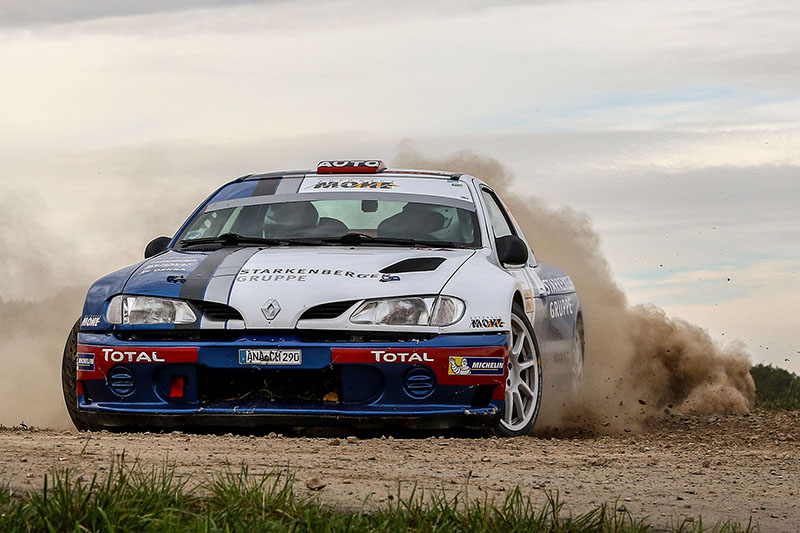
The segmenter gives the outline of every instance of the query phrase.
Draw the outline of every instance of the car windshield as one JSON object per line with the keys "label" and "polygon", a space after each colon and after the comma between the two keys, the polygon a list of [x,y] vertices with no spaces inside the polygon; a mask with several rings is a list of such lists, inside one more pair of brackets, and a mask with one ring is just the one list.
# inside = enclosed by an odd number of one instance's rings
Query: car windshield
{"label": "car windshield", "polygon": [[[257,244],[259,240],[270,241],[285,240],[315,242],[334,242],[345,235],[358,234],[359,241],[367,244],[396,243],[434,245],[475,248],[480,247],[480,233],[475,210],[448,205],[446,199],[436,204],[437,197],[423,196],[402,199],[350,199],[332,198],[264,203],[242,202],[243,205],[215,206],[198,215],[179,238],[184,246],[191,246],[191,241],[221,238],[229,242]],[[348,237],[347,244],[353,243]]]}

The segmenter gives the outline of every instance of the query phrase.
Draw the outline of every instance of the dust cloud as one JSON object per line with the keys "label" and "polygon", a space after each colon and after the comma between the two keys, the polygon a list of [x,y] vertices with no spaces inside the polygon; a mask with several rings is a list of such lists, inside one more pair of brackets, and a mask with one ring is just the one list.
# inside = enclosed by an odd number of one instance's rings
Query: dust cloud
{"label": "dust cloud", "polygon": [[585,324],[586,348],[583,392],[580,398],[566,398],[545,384],[543,406],[537,426],[538,430],[588,430],[600,433],[637,430],[641,421],[670,412],[702,414],[747,412],[753,405],[755,387],[749,372],[749,356],[741,345],[718,346],[704,329],[680,319],[669,318],[662,310],[652,305],[630,305],[623,291],[613,278],[611,267],[603,254],[600,239],[587,215],[566,207],[554,208],[535,196],[517,192],[513,174],[497,160],[466,151],[440,159],[425,157],[412,148],[403,148],[393,163],[396,167],[442,169],[468,173],[489,182],[501,196],[520,224],[538,259],[564,269],[573,280],[581,300]]}
{"label": "dust cloud", "polygon": [[[207,195],[211,186],[180,183],[165,192],[160,170],[145,153],[133,159],[144,162],[117,169],[117,153],[64,165],[54,177],[33,178],[12,190],[0,188],[0,365],[0,426],[13,427],[22,424],[30,427],[72,429],[64,404],[60,379],[63,348],[69,331],[81,315],[83,300],[91,283],[102,275],[140,260],[146,243],[154,237],[174,232],[187,213]],[[100,177],[98,168],[109,172]]]}
{"label": "dust cloud", "polygon": [[18,425],[66,429],[71,428],[62,397],[60,377],[61,365],[61,356],[68,332],[79,316],[82,299],[87,289],[73,287],[63,290],[51,298],[34,302],[0,300],[0,362],[2,366],[0,373],[0,424],[9,427]]}

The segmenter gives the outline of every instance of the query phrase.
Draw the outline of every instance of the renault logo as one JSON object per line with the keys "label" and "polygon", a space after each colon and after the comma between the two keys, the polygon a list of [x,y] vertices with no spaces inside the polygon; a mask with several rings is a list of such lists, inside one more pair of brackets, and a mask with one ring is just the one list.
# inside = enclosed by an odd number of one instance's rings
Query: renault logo
{"label": "renault logo", "polygon": [[269,299],[264,305],[261,309],[264,315],[267,320],[272,320],[280,313],[281,308],[276,299]]}

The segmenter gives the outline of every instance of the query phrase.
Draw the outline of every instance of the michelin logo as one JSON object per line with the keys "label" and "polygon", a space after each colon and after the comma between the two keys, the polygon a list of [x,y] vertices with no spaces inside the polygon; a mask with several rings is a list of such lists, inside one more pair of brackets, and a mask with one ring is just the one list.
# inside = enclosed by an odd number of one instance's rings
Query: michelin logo
{"label": "michelin logo", "polygon": [[95,355],[92,353],[77,353],[77,370],[82,371],[95,371]]}
{"label": "michelin logo", "polygon": [[502,376],[504,373],[504,361],[502,358],[488,357],[465,357],[451,356],[449,359],[448,375],[466,376],[475,375],[485,375]]}

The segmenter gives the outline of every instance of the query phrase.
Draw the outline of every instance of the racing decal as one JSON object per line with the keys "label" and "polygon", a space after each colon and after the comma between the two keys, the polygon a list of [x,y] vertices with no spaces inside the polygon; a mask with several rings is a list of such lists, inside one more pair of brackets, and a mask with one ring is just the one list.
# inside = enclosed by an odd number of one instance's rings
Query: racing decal
{"label": "racing decal", "polygon": [[504,320],[499,317],[470,317],[470,327],[473,328],[489,329],[490,328],[504,328],[506,324]]}
{"label": "racing decal", "polygon": [[395,349],[394,351],[376,350],[371,350],[371,352],[375,357],[374,362],[393,363],[406,363],[421,362],[425,361],[429,362],[433,362],[434,360],[427,352],[422,350],[419,352],[415,351],[411,352],[405,351],[399,351]]}
{"label": "racing decal", "polygon": [[551,319],[552,318],[558,318],[569,315],[573,314],[574,310],[572,301],[568,298],[563,298],[565,299],[560,299],[549,302],[548,306]]}
{"label": "racing decal", "polygon": [[375,173],[380,172],[386,169],[384,162],[380,160],[325,160],[319,162],[317,166],[317,174],[344,173]]}
{"label": "racing decal", "polygon": [[[504,363],[508,349],[506,346],[492,346],[488,347],[448,348],[407,347],[359,348],[332,348],[332,364],[413,365],[420,364],[430,366],[437,375],[438,382],[445,385],[468,384],[502,384],[505,371]],[[451,365],[455,360],[459,369],[465,361],[467,367],[465,373],[456,373]]]}
{"label": "racing decal", "polygon": [[97,327],[100,321],[101,316],[97,315],[88,315],[83,317],[80,323],[80,327]]}
{"label": "racing decal", "polygon": [[393,180],[360,180],[346,179],[344,180],[322,180],[318,181],[313,185],[312,189],[361,189],[391,189],[398,186]]}
{"label": "racing decal", "polygon": [[547,295],[560,294],[575,292],[575,288],[571,279],[567,276],[560,277],[547,279],[542,279],[546,289]]}
{"label": "racing decal", "polygon": [[159,356],[157,350],[148,351],[136,350],[116,350],[112,348],[101,348],[103,355],[103,360],[106,362],[149,363],[165,363],[166,361],[163,356]]}
{"label": "racing decal", "polygon": [[504,359],[493,357],[478,357],[450,356],[449,361],[448,374],[459,376],[482,375],[491,375],[502,376],[504,373]]}
{"label": "racing decal", "polygon": [[102,379],[109,368],[117,364],[154,364],[177,363],[193,363],[198,361],[198,347],[144,347],[122,346],[100,346],[78,345],[78,354],[77,379]]}
{"label": "racing decal", "polygon": [[358,279],[370,279],[375,278],[379,279],[383,276],[378,273],[360,273],[351,271],[334,269],[304,268],[250,268],[248,269],[241,269],[236,279],[237,282],[258,282],[281,281],[294,281],[301,282],[306,281],[308,276],[340,276]]}
{"label": "racing decal", "polygon": [[77,371],[87,371],[91,372],[95,370],[95,353],[77,353]]}
{"label": "racing decal", "polygon": [[140,276],[153,272],[178,273],[184,273],[193,270],[201,260],[200,258],[191,258],[189,259],[173,259],[155,260],[147,262],[136,274]]}

